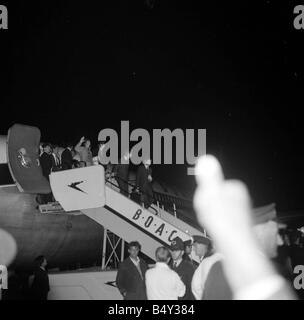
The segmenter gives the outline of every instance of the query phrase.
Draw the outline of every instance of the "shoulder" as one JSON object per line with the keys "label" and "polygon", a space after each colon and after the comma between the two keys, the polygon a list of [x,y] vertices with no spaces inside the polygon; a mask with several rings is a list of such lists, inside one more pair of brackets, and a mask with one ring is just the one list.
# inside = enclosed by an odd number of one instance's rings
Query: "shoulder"
{"label": "shoulder", "polygon": [[145,267],[148,268],[148,266],[146,262],[142,259],[140,259],[140,264]]}
{"label": "shoulder", "polygon": [[120,263],[119,268],[125,268],[129,266],[131,262],[129,258],[126,259]]}

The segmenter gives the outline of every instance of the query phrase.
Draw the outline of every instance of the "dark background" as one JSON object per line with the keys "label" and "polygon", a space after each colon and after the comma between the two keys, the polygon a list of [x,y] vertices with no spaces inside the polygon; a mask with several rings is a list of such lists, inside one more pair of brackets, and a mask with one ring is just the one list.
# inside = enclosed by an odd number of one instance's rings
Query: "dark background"
{"label": "dark background", "polygon": [[[83,134],[96,143],[98,131],[107,127],[120,130],[120,120],[130,120],[131,129],[138,128],[207,128],[207,152],[219,157],[227,177],[241,179],[247,183],[255,206],[276,202],[279,210],[303,209],[302,185],[304,176],[303,165],[302,115],[304,74],[303,69],[304,54],[303,50],[304,30],[295,30],[293,26],[294,15],[293,10],[298,1],[199,1],[174,1],[156,0],[153,8],[149,8],[146,0],[114,1],[14,1],[0,1],[7,5],[9,13],[9,30],[0,30],[1,71],[0,76],[1,134],[5,134],[10,126],[16,122],[38,126],[42,132],[42,140],[58,143],[71,138],[76,143]],[[194,178],[186,175],[186,166],[155,166],[153,167],[155,178],[177,186],[191,195],[195,186]]]}

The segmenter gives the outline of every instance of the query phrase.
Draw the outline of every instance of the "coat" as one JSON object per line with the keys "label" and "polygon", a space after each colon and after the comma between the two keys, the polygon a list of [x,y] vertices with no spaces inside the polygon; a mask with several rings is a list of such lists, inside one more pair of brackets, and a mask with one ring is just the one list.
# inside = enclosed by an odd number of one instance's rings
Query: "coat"
{"label": "coat", "polygon": [[142,278],[137,268],[133,262],[132,262],[130,256],[120,264],[117,274],[116,281],[117,286],[119,290],[126,300],[147,300],[146,292],[145,279],[145,274],[148,268],[146,263],[140,259],[140,267],[142,274]]}

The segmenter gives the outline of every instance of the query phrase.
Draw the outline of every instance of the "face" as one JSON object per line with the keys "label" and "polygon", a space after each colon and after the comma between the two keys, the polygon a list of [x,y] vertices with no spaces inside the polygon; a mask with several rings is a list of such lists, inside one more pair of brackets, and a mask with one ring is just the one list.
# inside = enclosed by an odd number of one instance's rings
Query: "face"
{"label": "face", "polygon": [[151,159],[149,159],[145,161],[144,164],[148,166],[152,165],[151,164]]}
{"label": "face", "polygon": [[208,247],[207,245],[195,242],[193,245],[193,248],[196,255],[200,257],[204,257],[207,253]]}
{"label": "face", "polygon": [[192,251],[192,245],[188,246],[186,246],[185,249],[185,253],[188,255],[190,255]]}
{"label": "face", "polygon": [[47,260],[45,258],[41,266],[45,268],[47,265]]}
{"label": "face", "polygon": [[137,259],[139,251],[139,248],[138,248],[134,246],[130,248],[129,248],[128,252],[129,252],[131,258],[136,259]]}
{"label": "face", "polygon": [[44,149],[45,152],[47,153],[51,153],[51,147],[50,146],[46,146]]}
{"label": "face", "polygon": [[171,251],[171,254],[173,261],[180,260],[178,259],[182,258],[184,251],[182,250],[173,250],[175,251]]}
{"label": "face", "polygon": [[277,256],[277,252],[278,246],[280,246],[284,244],[283,240],[278,231],[278,224],[274,221],[268,221],[268,222],[255,226],[254,229],[255,233],[262,248],[266,254],[269,258],[274,258]]}
{"label": "face", "polygon": [[89,148],[91,144],[90,140],[87,140],[85,143],[85,147],[88,148]]}

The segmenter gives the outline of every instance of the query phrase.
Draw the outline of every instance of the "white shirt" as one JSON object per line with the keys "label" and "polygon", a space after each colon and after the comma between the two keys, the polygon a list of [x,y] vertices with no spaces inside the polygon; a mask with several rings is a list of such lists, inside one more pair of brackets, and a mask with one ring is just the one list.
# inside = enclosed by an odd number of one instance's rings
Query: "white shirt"
{"label": "white shirt", "polygon": [[176,300],[180,297],[184,296],[186,288],[184,284],[177,273],[169,268],[169,266],[165,263],[157,262],[154,268],[147,270],[146,275],[146,280],[147,296],[148,300]]}
{"label": "white shirt", "polygon": [[138,256],[136,260],[130,257],[130,259],[136,266],[140,263],[140,259]]}

